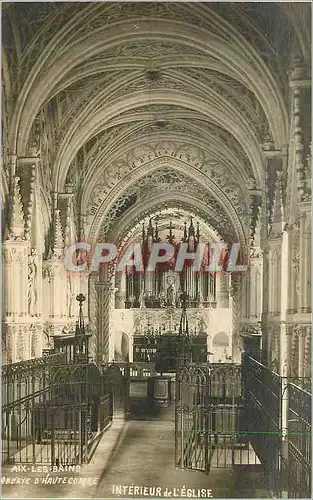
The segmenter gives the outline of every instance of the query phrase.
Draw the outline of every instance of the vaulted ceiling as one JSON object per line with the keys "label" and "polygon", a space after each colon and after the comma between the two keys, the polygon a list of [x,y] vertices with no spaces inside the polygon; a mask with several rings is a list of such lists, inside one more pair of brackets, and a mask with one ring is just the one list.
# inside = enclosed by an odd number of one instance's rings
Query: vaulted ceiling
{"label": "vaulted ceiling", "polygon": [[250,227],[249,190],[263,194],[265,183],[263,149],[270,147],[278,151],[286,151],[289,138],[289,92],[287,74],[292,58],[309,61],[310,16],[308,3],[226,3],[180,2],[48,3],[8,3],[3,6],[4,51],[3,62],[4,78],[3,103],[5,163],[11,155],[40,157],[42,190],[51,211],[53,206],[53,193],[74,192],[78,225],[83,223],[86,236],[92,239],[107,237],[122,238],[143,219],[161,210],[178,209],[203,219],[222,240],[248,243]]}

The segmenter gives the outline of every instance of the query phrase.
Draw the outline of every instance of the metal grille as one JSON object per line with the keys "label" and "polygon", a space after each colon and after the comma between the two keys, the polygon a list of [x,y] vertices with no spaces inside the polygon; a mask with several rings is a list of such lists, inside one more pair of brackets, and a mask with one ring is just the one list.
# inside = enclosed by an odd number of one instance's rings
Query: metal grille
{"label": "metal grille", "polygon": [[[303,498],[311,498],[311,394],[288,380],[271,371],[258,361],[244,353],[242,365],[209,365],[189,364],[178,368],[176,383],[175,433],[175,458],[177,467],[199,470],[208,473],[213,467],[256,466],[263,472],[264,486],[274,497]],[[301,380],[301,385],[306,388],[309,384],[309,380]]]}
{"label": "metal grille", "polygon": [[191,365],[179,368],[177,373],[175,422],[176,428],[176,467],[200,470],[208,473],[211,468],[220,468],[231,467],[235,465],[256,465],[260,463],[251,445],[250,439],[243,423],[244,411],[241,382],[241,367],[233,364],[212,364],[207,366]]}
{"label": "metal grille", "polygon": [[245,404],[245,421],[250,438],[251,443],[263,466],[268,488],[279,495],[282,487],[281,480],[281,465],[282,443],[281,425],[282,405],[282,380],[279,375],[271,371],[259,362],[249,356],[245,355],[243,359],[243,381]]}
{"label": "metal grille", "polygon": [[2,463],[23,463],[61,465],[71,465],[85,463],[88,459],[88,453],[93,439],[99,431],[105,427],[111,417],[109,399],[100,399],[103,390],[103,386],[100,373],[95,366],[90,364],[84,359],[68,362],[64,353],[58,353],[41,358],[4,366],[2,370]]}
{"label": "metal grille", "polygon": [[312,450],[311,431],[311,394],[289,382],[288,387],[289,406],[288,411],[288,461],[286,465],[287,485],[288,494],[290,498],[311,498],[311,454]]}

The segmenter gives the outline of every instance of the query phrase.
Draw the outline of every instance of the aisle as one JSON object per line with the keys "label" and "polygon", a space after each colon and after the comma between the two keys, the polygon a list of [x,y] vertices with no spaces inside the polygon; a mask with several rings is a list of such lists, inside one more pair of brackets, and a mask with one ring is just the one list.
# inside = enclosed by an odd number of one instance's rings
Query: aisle
{"label": "aisle", "polygon": [[245,473],[234,472],[230,469],[220,469],[212,470],[209,476],[201,472],[195,471],[184,471],[174,468],[174,421],[169,419],[169,413],[165,412],[164,419],[159,418],[155,420],[143,421],[134,420],[127,422],[124,438],[112,455],[107,470],[103,472],[96,493],[93,497],[117,497],[124,498],[139,497],[195,497],[210,498],[210,494],[215,498],[232,498],[242,496],[246,498],[252,497],[256,498],[267,497],[260,490],[254,491],[258,488],[255,477],[253,480],[253,488],[247,482],[249,474]]}
{"label": "aisle", "polygon": [[[115,421],[102,437],[89,464],[82,466],[79,473],[68,472],[60,473],[32,473],[28,471],[18,474],[8,472],[13,466],[5,466],[1,476],[12,477],[18,476],[31,479],[30,484],[3,484],[2,498],[117,498],[224,498],[269,498],[261,487],[259,473],[247,471],[246,467],[233,469],[212,469],[208,475],[201,472],[175,469],[174,462],[174,427],[173,410],[165,409],[157,413],[147,415],[148,420]],[[41,479],[49,476],[53,483],[42,483]],[[68,478],[65,482],[55,482],[57,478]],[[91,485],[92,478],[96,478],[96,483]],[[39,480],[34,484],[36,476]]]}

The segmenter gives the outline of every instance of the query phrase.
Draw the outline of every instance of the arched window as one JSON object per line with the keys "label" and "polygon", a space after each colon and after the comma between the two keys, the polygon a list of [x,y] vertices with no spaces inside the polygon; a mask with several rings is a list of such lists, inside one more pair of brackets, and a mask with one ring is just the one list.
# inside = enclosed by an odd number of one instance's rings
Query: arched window
{"label": "arched window", "polygon": [[225,332],[219,332],[214,336],[213,341],[213,346],[214,362],[224,362],[229,354],[228,350],[230,342],[229,341],[229,337],[227,333]]}

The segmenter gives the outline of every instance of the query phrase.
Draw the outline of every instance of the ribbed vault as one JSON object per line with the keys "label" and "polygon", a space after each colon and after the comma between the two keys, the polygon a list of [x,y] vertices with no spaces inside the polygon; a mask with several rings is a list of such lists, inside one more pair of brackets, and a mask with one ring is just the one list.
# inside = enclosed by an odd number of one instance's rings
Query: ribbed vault
{"label": "ribbed vault", "polygon": [[[10,5],[4,11],[6,38],[15,40],[14,44],[4,44],[4,135],[9,149],[4,155],[39,156],[43,194],[47,202],[47,211],[53,212],[55,193],[74,192],[76,223],[90,240],[106,237],[123,238],[140,217],[148,217],[160,207],[183,208],[204,218],[222,240],[249,242],[250,191],[262,193],[265,187],[263,143],[277,151],[285,152],[289,134],[285,79],[291,56],[307,57],[306,43],[308,28],[302,5],[298,13],[296,26],[293,4],[268,4],[269,14],[260,3],[215,3],[105,2],[101,3],[36,4]],[[168,178],[161,180],[165,170]]]}

